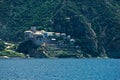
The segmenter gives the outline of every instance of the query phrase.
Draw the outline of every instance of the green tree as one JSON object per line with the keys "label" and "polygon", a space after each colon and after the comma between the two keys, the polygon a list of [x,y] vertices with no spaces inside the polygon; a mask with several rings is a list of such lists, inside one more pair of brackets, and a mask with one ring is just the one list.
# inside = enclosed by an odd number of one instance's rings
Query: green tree
{"label": "green tree", "polygon": [[17,50],[18,52],[28,54],[30,55],[32,51],[36,50],[37,48],[37,46],[30,40],[26,41],[25,41],[19,44]]}
{"label": "green tree", "polygon": [[5,49],[5,45],[3,41],[0,41],[0,51],[3,51]]}

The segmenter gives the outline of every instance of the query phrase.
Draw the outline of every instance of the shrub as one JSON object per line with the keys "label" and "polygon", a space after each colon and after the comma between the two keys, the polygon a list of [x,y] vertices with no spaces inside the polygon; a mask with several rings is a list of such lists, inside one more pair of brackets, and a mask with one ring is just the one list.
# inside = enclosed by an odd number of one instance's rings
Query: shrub
{"label": "shrub", "polygon": [[37,46],[30,40],[26,41],[25,41],[19,44],[17,50],[17,51],[21,53],[30,54],[31,51],[32,53],[32,50],[36,50],[37,48]]}
{"label": "shrub", "polygon": [[0,51],[3,51],[5,49],[5,45],[3,41],[0,41]]}
{"label": "shrub", "polygon": [[26,56],[22,53],[20,53],[10,50],[4,50],[6,51],[1,51],[0,54],[0,56],[4,56],[13,57],[24,57]]}

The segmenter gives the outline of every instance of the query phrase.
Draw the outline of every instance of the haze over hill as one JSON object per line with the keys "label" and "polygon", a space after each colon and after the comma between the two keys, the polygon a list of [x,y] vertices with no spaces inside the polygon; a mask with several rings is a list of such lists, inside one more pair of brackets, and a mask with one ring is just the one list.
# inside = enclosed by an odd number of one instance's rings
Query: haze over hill
{"label": "haze over hill", "polygon": [[110,57],[115,57],[120,58],[120,0],[0,0],[0,38],[7,41],[13,41],[15,42],[22,41],[24,37],[23,36],[23,32],[28,29],[32,26],[34,25],[35,26],[39,29],[43,29],[48,31],[63,32],[70,35],[77,40],[77,45],[81,46],[82,51],[83,51],[89,54],[96,55],[100,55],[102,56],[107,55]]}

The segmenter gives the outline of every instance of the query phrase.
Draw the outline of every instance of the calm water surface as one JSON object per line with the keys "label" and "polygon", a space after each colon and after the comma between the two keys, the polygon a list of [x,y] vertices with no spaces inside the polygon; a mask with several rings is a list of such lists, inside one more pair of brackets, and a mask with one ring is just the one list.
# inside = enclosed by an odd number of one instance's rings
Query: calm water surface
{"label": "calm water surface", "polygon": [[0,80],[120,80],[120,60],[118,59],[0,59]]}

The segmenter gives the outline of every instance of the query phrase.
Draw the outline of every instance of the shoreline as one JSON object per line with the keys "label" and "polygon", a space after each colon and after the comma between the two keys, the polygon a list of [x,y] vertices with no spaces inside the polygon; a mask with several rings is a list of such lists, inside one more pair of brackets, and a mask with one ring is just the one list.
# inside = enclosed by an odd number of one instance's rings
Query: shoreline
{"label": "shoreline", "polygon": [[55,57],[45,58],[41,58],[29,57],[31,58],[23,57],[12,57],[4,56],[0,56],[0,59],[120,59],[120,58],[115,58],[103,57],[93,57],[89,58],[85,57],[81,58],[70,57],[64,58]]}

